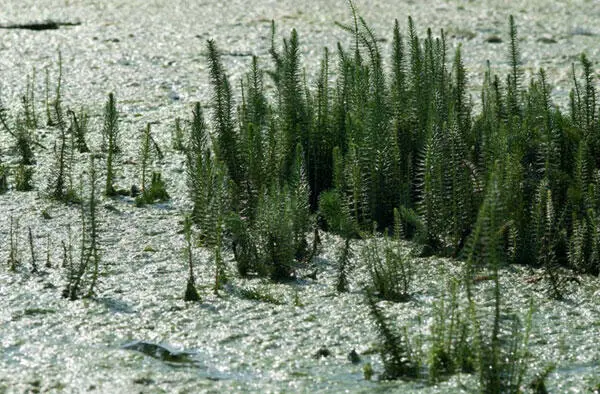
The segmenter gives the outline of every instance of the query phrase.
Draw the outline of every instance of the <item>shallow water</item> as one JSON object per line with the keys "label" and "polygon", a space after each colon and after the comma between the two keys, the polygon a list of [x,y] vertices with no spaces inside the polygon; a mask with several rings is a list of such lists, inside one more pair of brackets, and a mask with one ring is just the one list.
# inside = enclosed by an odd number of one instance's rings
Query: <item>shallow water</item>
{"label": "shallow water", "polygon": [[[360,289],[367,275],[357,259],[350,294],[334,294],[335,273],[331,266],[331,250],[324,250],[319,261],[321,271],[317,281],[308,280],[291,284],[270,284],[257,280],[233,280],[231,287],[259,287],[281,301],[281,305],[242,299],[233,291],[223,291],[220,299],[210,291],[211,265],[208,253],[195,251],[203,303],[183,303],[185,269],[180,254],[182,236],[163,228],[134,246],[120,247],[115,254],[109,241],[104,242],[103,276],[96,299],[71,302],[60,298],[63,281],[59,268],[46,269],[43,275],[32,275],[25,272],[0,274],[2,309],[0,316],[2,358],[1,363],[0,390],[10,392],[26,391],[37,385],[43,390],[122,392],[250,391],[353,392],[394,391],[451,392],[471,391],[477,387],[475,376],[458,375],[434,385],[417,382],[376,383],[364,380],[362,370],[364,363],[371,362],[376,372],[383,370],[379,358],[373,351],[377,340]],[[598,279],[584,278],[583,287],[573,288],[565,302],[548,301],[540,285],[526,284],[529,273],[520,266],[502,271],[504,310],[517,312],[524,320],[530,296],[534,299],[535,309],[529,349],[532,355],[526,381],[549,364],[556,363],[556,369],[547,379],[552,392],[580,392],[598,384],[600,352],[595,341],[600,333],[600,312],[598,308]],[[426,353],[430,325],[433,319],[432,303],[447,293],[439,278],[460,276],[461,265],[450,260],[414,259],[416,273],[412,301],[402,304],[380,303],[401,326],[407,326],[412,341],[422,340]],[[166,345],[170,350],[190,353],[187,362],[173,362],[122,347],[135,339]],[[477,288],[478,303],[482,310],[491,305],[491,283],[482,282]],[[362,362],[354,366],[346,357],[353,348],[361,355]],[[317,359],[312,357],[323,346],[331,351],[331,357]],[[327,235],[325,245],[335,245],[340,241]],[[152,245],[156,252],[141,252],[145,245]],[[127,221],[111,217],[117,227]]]}
{"label": "shallow water", "polygon": [[[65,103],[75,108],[86,106],[92,113],[90,146],[99,147],[100,113],[108,91],[116,92],[122,123],[124,161],[137,158],[139,130],[152,121],[154,136],[168,153],[163,161],[153,164],[161,170],[173,200],[164,205],[136,208],[130,200],[103,200],[99,206],[102,273],[96,299],[69,302],[60,297],[65,277],[58,265],[61,260],[60,242],[68,238],[69,227],[77,240],[79,208],[52,203],[42,195],[52,155],[40,153],[34,181],[39,190],[25,193],[12,191],[0,197],[0,262],[7,261],[10,217],[19,218],[21,257],[26,267],[29,262],[26,228],[32,227],[39,263],[45,259],[46,237],[50,233],[52,267],[39,275],[30,274],[25,266],[15,274],[0,267],[0,392],[54,391],[147,392],[411,392],[471,392],[477,388],[476,376],[461,374],[432,386],[422,382],[368,382],[363,377],[363,364],[371,362],[376,372],[382,372],[382,364],[373,350],[377,339],[365,307],[361,288],[367,276],[358,256],[349,294],[336,295],[333,262],[338,238],[325,235],[325,247],[319,258],[319,279],[289,284],[270,284],[257,280],[233,280],[231,289],[218,298],[211,293],[212,259],[210,251],[193,250],[203,303],[193,304],[182,302],[186,276],[182,216],[189,208],[182,155],[168,150],[174,117],[189,118],[193,101],[209,99],[204,40],[215,37],[234,83],[250,62],[249,54],[261,55],[267,65],[271,18],[277,21],[280,33],[297,27],[309,76],[316,72],[323,44],[333,48],[338,40],[348,44],[350,38],[332,23],[350,21],[344,1],[229,1],[226,7],[210,2],[127,0],[94,1],[8,0],[3,2],[0,24],[47,19],[82,21],[82,25],[49,31],[0,30],[0,84],[3,102],[15,107],[24,88],[26,73],[37,68],[38,99],[43,98],[44,67],[49,67],[52,82],[56,77],[57,49],[63,53]],[[478,91],[486,58],[502,76],[506,70],[506,33],[508,14],[516,14],[525,69],[547,68],[557,102],[564,105],[570,85],[570,64],[584,50],[593,61],[600,59],[598,43],[600,8],[597,1],[535,2],[456,1],[400,2],[389,0],[370,5],[359,3],[361,12],[379,35],[389,38],[395,17],[405,26],[408,14],[413,16],[421,33],[428,26],[446,29],[450,49],[461,43],[474,94]],[[552,362],[557,364],[547,381],[551,392],[583,392],[600,385],[600,350],[596,344],[600,333],[600,284],[597,278],[583,277],[564,302],[549,301],[540,285],[526,282],[531,274],[520,266],[502,272],[503,297],[506,308],[525,317],[531,296],[535,306],[530,344],[531,360],[526,382]],[[432,258],[414,260],[416,274],[412,301],[402,304],[381,303],[401,326],[407,326],[412,340],[423,339],[425,353],[433,315],[432,304],[447,292],[440,278],[461,275],[461,262]],[[121,347],[136,339],[164,345],[174,350],[190,352],[191,363],[174,363]],[[241,299],[235,288],[259,287],[281,301],[281,305]],[[135,165],[123,164],[117,184],[126,187],[138,181]],[[8,155],[11,140],[2,131],[0,139],[1,160],[14,164],[14,156]],[[478,304],[489,306],[491,282],[478,284]],[[40,142],[52,147],[53,131],[40,130]],[[353,348],[362,356],[362,364],[353,365],[346,357]],[[322,346],[332,351],[330,358],[312,358]],[[498,34],[505,43],[492,45],[485,40]],[[557,43],[540,43],[542,36]],[[229,254],[231,276],[235,273]],[[75,173],[86,171],[83,164]]]}

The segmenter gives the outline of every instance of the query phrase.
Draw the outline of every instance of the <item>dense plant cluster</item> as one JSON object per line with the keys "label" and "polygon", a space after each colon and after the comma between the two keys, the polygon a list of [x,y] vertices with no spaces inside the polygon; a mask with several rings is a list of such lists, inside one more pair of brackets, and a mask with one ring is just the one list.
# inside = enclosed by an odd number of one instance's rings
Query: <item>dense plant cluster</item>
{"label": "dense plant cluster", "polygon": [[[600,128],[590,61],[582,54],[583,80],[579,79],[574,66],[570,110],[566,115],[551,103],[550,90],[543,68],[525,86],[514,19],[510,18],[509,74],[504,82],[488,68],[481,95],[481,113],[474,115],[466,87],[468,81],[459,45],[450,64],[444,32],[435,39],[430,29],[425,40],[418,37],[411,18],[405,38],[394,24],[390,71],[386,71],[378,41],[363,19],[355,15],[353,24],[341,27],[356,37],[353,49],[338,47],[335,78],[332,84],[329,52],[325,50],[318,79],[313,86],[303,80],[298,35],[294,30],[279,49],[273,42],[270,54],[275,68],[265,70],[276,85],[272,101],[268,100],[263,85],[264,73],[256,57],[241,84],[241,99],[237,105],[214,42],[207,43],[213,92],[212,133],[208,132],[199,105],[194,112],[188,155],[188,164],[195,222],[209,234],[215,226],[206,224],[206,213],[232,211],[236,217],[230,221],[240,272],[264,271],[266,265],[289,265],[292,256],[300,254],[304,241],[300,235],[311,225],[306,207],[313,212],[320,206],[325,228],[341,234],[350,232],[345,223],[354,223],[355,236],[377,224],[378,229],[392,228],[394,208],[400,212],[403,234],[422,242],[424,253],[469,257],[478,264],[486,259],[490,240],[480,237],[493,236],[500,260],[550,268],[560,264],[595,275],[599,272],[598,207]],[[229,201],[221,210],[207,209],[217,188],[206,183],[220,173]],[[265,233],[252,241],[246,234],[269,230],[267,211],[278,219],[278,237],[288,237],[292,243]],[[278,245],[279,257],[268,251],[268,244]],[[249,261],[260,262],[251,267]]]}

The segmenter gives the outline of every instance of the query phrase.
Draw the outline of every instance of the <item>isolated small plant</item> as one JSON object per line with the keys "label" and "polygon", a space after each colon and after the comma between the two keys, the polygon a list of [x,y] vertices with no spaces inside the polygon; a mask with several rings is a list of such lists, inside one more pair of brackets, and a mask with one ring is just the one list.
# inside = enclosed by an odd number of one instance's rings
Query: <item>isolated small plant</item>
{"label": "isolated small plant", "polygon": [[258,287],[250,288],[242,288],[238,289],[240,297],[245,299],[268,303],[276,305],[280,305],[283,304],[283,301],[277,298],[269,291],[267,286],[263,286],[262,288]]}
{"label": "isolated small plant", "polygon": [[184,296],[184,301],[201,301],[201,298],[196,289],[195,284],[195,278],[193,270],[192,242],[192,223],[190,218],[187,215],[184,220],[184,229],[186,244],[186,253],[188,265],[188,276],[186,288]]}
{"label": "isolated small plant", "polygon": [[26,126],[31,130],[35,130],[38,126],[38,122],[35,104],[35,95],[36,73],[35,68],[34,68],[31,76],[27,74],[26,86],[26,90],[25,94],[21,98],[23,109],[24,118]]}
{"label": "isolated small plant", "polygon": [[433,382],[438,381],[441,377],[455,373],[459,371],[469,373],[474,371],[476,361],[472,351],[472,332],[467,312],[461,310],[458,300],[458,281],[452,280],[450,288],[450,299],[441,298],[434,306],[434,322],[431,327],[432,343],[429,353],[429,379]]}
{"label": "isolated small plant", "polygon": [[86,141],[86,136],[88,132],[88,128],[89,116],[87,112],[82,108],[78,115],[72,110],[67,111],[71,118],[70,132],[79,153],[86,153],[90,151]]}
{"label": "isolated small plant", "polygon": [[69,237],[67,245],[63,241],[63,265],[66,269],[67,282],[62,294],[64,297],[74,301],[82,296],[91,297],[95,294],[99,273],[100,253],[98,239],[98,225],[96,215],[97,204],[96,197],[96,185],[97,178],[94,159],[91,155],[90,170],[90,193],[88,201],[81,204],[81,237],[79,255],[78,261],[73,258],[73,248],[69,230]]}
{"label": "isolated small plant", "polygon": [[72,174],[72,166],[74,159],[73,123],[69,129],[67,128],[66,120],[58,96],[54,103],[54,124],[58,129],[60,134],[57,142],[54,147],[55,162],[50,179],[48,190],[50,197],[56,200],[66,202],[74,202],[79,200],[73,187]]}
{"label": "isolated small plant", "polygon": [[370,240],[368,244],[364,247],[362,256],[368,266],[371,282],[370,286],[372,294],[386,300],[397,302],[403,302],[408,300],[410,296],[411,270],[407,257],[401,254],[399,242],[399,237],[392,241],[386,234],[383,240],[378,240],[375,236]]}
{"label": "isolated small plant", "polygon": [[157,202],[162,202],[167,201],[170,197],[166,190],[165,184],[161,176],[161,172],[152,172],[151,181],[149,185],[148,184],[147,174],[149,165],[152,158],[152,153],[155,152],[159,155],[162,155],[152,137],[151,134],[150,124],[148,124],[143,134],[140,151],[141,180],[142,190],[141,195],[137,197],[135,201],[137,206],[142,206],[146,204],[151,204]]}
{"label": "isolated small plant", "polygon": [[116,191],[114,187],[115,169],[116,165],[115,163],[117,156],[120,152],[119,130],[118,119],[118,113],[116,107],[116,101],[114,93],[110,93],[104,111],[104,125],[102,130],[103,140],[106,144],[107,155],[106,166],[106,174],[105,195],[110,196],[116,195]]}
{"label": "isolated small plant", "polygon": [[96,188],[97,176],[94,157],[91,155],[90,162],[90,192],[88,204],[89,226],[89,241],[87,247],[88,258],[92,266],[91,269],[91,277],[87,294],[87,298],[93,296],[98,279],[100,258],[98,235],[98,226],[96,214],[97,209]]}
{"label": "isolated small plant", "polygon": [[20,157],[20,164],[26,165],[30,165],[35,164],[35,160],[33,150],[33,143],[31,131],[26,125],[24,119],[17,117],[15,128],[16,145],[16,149]]}
{"label": "isolated small plant", "polygon": [[10,124],[7,107],[6,109],[0,99],[0,124],[7,133],[15,139],[16,144],[15,149],[20,158],[20,164],[29,165],[35,164],[35,159],[33,150],[33,146],[35,145],[45,150],[45,147],[41,144],[33,139],[32,133],[33,129],[30,129],[27,125],[26,119],[22,113],[18,114],[15,121],[14,127]]}
{"label": "isolated small plant", "polygon": [[337,266],[338,270],[336,284],[336,289],[339,293],[348,291],[348,276],[350,268],[350,261],[354,255],[351,246],[351,240],[358,232],[358,227],[356,223],[350,215],[348,207],[342,200],[342,198],[337,190],[332,190],[321,193],[319,200],[319,213],[324,219],[328,230],[333,233],[341,235],[344,240],[337,253]]}
{"label": "isolated small plant", "polygon": [[412,380],[419,377],[419,363],[415,359],[409,344],[406,330],[402,333],[395,332],[392,324],[381,309],[377,304],[378,298],[367,290],[366,300],[370,313],[372,319],[376,327],[380,343],[380,353],[384,367],[383,380],[394,380],[398,379],[407,380]]}
{"label": "isolated small plant", "polygon": [[172,131],[172,148],[177,151],[182,152],[186,152],[184,126],[183,128],[181,118],[176,118]]}
{"label": "isolated small plant", "polygon": [[350,261],[352,257],[351,241],[352,240],[348,237],[344,239],[343,245],[339,249],[337,261],[338,267],[338,273],[336,283],[336,290],[341,293],[342,292],[347,292],[349,289],[348,276],[348,272],[350,268]]}
{"label": "isolated small plant", "polygon": [[45,85],[45,103],[46,111],[47,125],[51,127],[58,125],[59,120],[55,117],[57,113],[62,113],[62,74],[63,72],[62,55],[61,51],[58,51],[58,71],[57,82],[55,88],[55,96],[54,100],[50,100],[50,77],[49,68],[46,68]]}
{"label": "isolated small plant", "polygon": [[506,322],[510,324],[507,337],[501,337],[500,330],[501,321],[498,312],[494,318],[492,333],[489,338],[485,338],[480,331],[477,341],[481,347],[479,351],[479,372],[481,391],[487,393],[520,393],[525,373],[527,369],[528,343],[531,326],[531,319],[533,306],[531,302],[525,328],[523,328],[518,317],[510,314]]}
{"label": "isolated small plant", "polygon": [[146,186],[146,179],[147,169],[149,164],[150,158],[150,149],[151,127],[149,123],[144,130],[141,142],[140,154],[141,176],[141,182],[142,190],[144,193]]}

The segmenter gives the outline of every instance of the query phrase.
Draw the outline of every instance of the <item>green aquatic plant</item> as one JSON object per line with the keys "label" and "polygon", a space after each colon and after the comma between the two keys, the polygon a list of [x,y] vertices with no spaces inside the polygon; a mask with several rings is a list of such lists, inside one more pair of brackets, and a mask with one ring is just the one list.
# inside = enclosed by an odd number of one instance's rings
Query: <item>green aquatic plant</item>
{"label": "green aquatic plant", "polygon": [[[493,328],[489,337],[485,337],[481,331],[477,335],[476,342],[480,345],[479,356],[479,377],[481,391],[487,393],[520,393],[523,380],[528,366],[527,362],[528,354],[528,342],[530,333],[533,308],[533,304],[530,305],[525,327],[523,327],[519,318],[515,315],[510,315],[506,318],[500,317],[499,301],[496,301],[495,313],[493,320]],[[500,331],[506,331],[507,335],[502,335]]]}
{"label": "green aquatic plant", "polygon": [[267,286],[262,287],[248,288],[242,288],[238,289],[240,297],[249,300],[257,301],[261,302],[268,303],[275,305],[282,305],[284,302],[273,295],[269,290]]}
{"label": "green aquatic plant", "polygon": [[92,155],[90,160],[89,181],[90,194],[87,201],[82,202],[81,207],[81,223],[79,255],[78,259],[73,258],[73,248],[70,229],[67,243],[62,242],[63,250],[63,262],[62,266],[66,269],[66,284],[61,296],[70,300],[75,300],[81,297],[91,297],[95,295],[95,291],[99,277],[100,254],[99,243],[97,215],[96,185],[97,179],[94,157]]}
{"label": "green aquatic plant", "polygon": [[181,152],[185,152],[186,150],[185,143],[184,128],[181,123],[181,118],[176,118],[172,130],[171,145],[174,150]]}
{"label": "green aquatic plant", "polygon": [[22,103],[24,120],[26,127],[32,130],[37,129],[38,125],[38,121],[35,104],[35,98],[36,72],[34,67],[32,72],[32,76],[27,75],[26,84],[26,92],[21,98]]}
{"label": "green aquatic plant", "polygon": [[564,298],[564,279],[560,277],[557,260],[557,245],[564,236],[564,227],[563,220],[557,218],[554,210],[552,194],[548,187],[548,182],[544,179],[539,185],[533,212],[534,230],[534,245],[536,246],[537,264],[543,267],[548,284],[550,296],[555,299],[560,300]]}
{"label": "green aquatic plant", "polygon": [[398,243],[389,239],[387,234],[382,241],[373,237],[363,249],[362,256],[369,270],[371,292],[376,296],[385,300],[397,302],[404,302],[408,300],[410,295],[411,271],[407,257],[403,255],[399,249]]}
{"label": "green aquatic plant", "polygon": [[459,283],[452,279],[448,299],[444,297],[434,304],[434,321],[430,328],[432,340],[428,358],[428,376],[430,381],[435,382],[445,376],[460,372],[470,373],[474,371],[476,361],[472,350],[473,336],[468,310],[462,309],[459,302]]}
{"label": "green aquatic plant", "polygon": [[193,268],[192,243],[192,222],[189,216],[186,216],[184,220],[184,231],[186,244],[186,248],[185,252],[187,257],[188,269],[188,276],[184,298],[185,301],[201,301],[201,298],[196,288],[195,283],[195,278]]}
{"label": "green aquatic plant", "polygon": [[[77,202],[79,199],[74,189],[72,178],[72,168],[74,160],[74,147],[73,122],[68,129],[59,97],[54,102],[54,124],[58,129],[60,134],[57,142],[54,147],[55,161],[52,171],[52,175],[49,179],[48,190],[50,197],[56,200],[66,202]],[[76,121],[73,118],[72,122]]]}
{"label": "green aquatic plant", "polygon": [[97,281],[98,281],[100,257],[98,233],[97,212],[97,205],[96,188],[97,176],[94,157],[91,155],[90,162],[89,178],[90,180],[90,193],[88,203],[89,227],[89,240],[87,247],[88,258],[91,262],[91,275],[87,297],[93,296]]}
{"label": "green aquatic plant", "polygon": [[338,272],[337,276],[336,285],[336,290],[341,293],[342,292],[347,292],[349,289],[348,276],[350,268],[350,262],[352,258],[353,254],[351,246],[351,237],[346,237],[342,245],[339,249],[337,257]]}
{"label": "green aquatic plant", "polygon": [[45,84],[45,104],[47,125],[51,127],[57,126],[57,120],[54,116],[57,114],[57,109],[61,109],[59,112],[62,112],[62,80],[63,72],[62,54],[60,50],[58,52],[58,71],[57,82],[55,88],[55,96],[54,100],[50,100],[50,72],[48,67],[46,67]]}
{"label": "green aquatic plant", "polygon": [[52,114],[51,110],[50,89],[50,71],[48,66],[46,67],[45,68],[45,97],[44,104],[45,102],[46,125],[52,127],[53,125]]}
{"label": "green aquatic plant", "polygon": [[152,137],[150,123],[144,130],[141,141],[140,154],[141,190],[141,194],[135,198],[135,202],[137,206],[141,206],[158,202],[166,202],[170,197],[166,190],[166,187],[160,172],[152,172],[150,184],[148,184],[147,177],[148,168],[154,152],[160,157],[162,154],[156,143]]}
{"label": "green aquatic plant", "polygon": [[16,139],[16,149],[20,157],[20,163],[23,165],[32,165],[36,163],[35,158],[33,150],[33,140],[32,131],[26,125],[24,119],[18,116],[15,124],[14,135]]}
{"label": "green aquatic plant", "polygon": [[403,302],[408,300],[410,296],[410,290],[412,278],[412,269],[409,259],[401,251],[400,239],[402,232],[399,212],[395,208],[394,213],[394,233],[392,237],[389,237],[386,229],[383,240],[377,239],[375,231],[377,226],[374,224],[374,229],[373,236],[364,247],[362,253],[362,257],[369,271],[370,281],[369,290],[371,294],[375,295],[382,299],[397,302]]}
{"label": "green aquatic plant", "polygon": [[294,175],[294,164],[296,160],[296,148],[299,143],[303,152],[308,152],[306,143],[309,124],[307,104],[302,82],[301,62],[300,55],[299,38],[295,29],[292,30],[289,39],[284,39],[282,51],[275,47],[275,24],[272,22],[272,34],[270,54],[276,69],[269,72],[276,86],[276,91],[278,95],[276,113],[277,125],[281,133],[282,145],[281,150],[282,164],[280,170],[281,180],[285,181]]}
{"label": "green aquatic plant", "polygon": [[186,162],[188,187],[193,204],[191,216],[192,220],[199,228],[199,237],[202,244],[208,246],[213,246],[216,240],[215,230],[219,215],[224,217],[229,207],[230,183],[224,165],[216,159],[208,143],[208,131],[204,119],[202,109],[199,103],[195,104],[191,123],[189,139],[186,150]]}
{"label": "green aquatic plant", "polygon": [[78,153],[86,153],[90,151],[86,141],[86,136],[88,132],[89,115],[82,107],[78,114],[71,110],[67,111],[71,118],[70,133],[71,133],[77,147]]}
{"label": "green aquatic plant", "polygon": [[309,211],[309,189],[306,177],[302,148],[298,143],[293,166],[293,171],[288,182],[281,187],[274,186],[257,196],[257,206],[254,214],[250,217],[234,211],[227,221],[228,227],[232,235],[233,250],[239,273],[246,276],[251,273],[263,276],[270,276],[273,280],[282,281],[291,279],[295,275],[296,267],[310,256],[309,245],[306,236],[312,225],[312,218]]}
{"label": "green aquatic plant", "polygon": [[214,105],[212,116],[216,137],[213,142],[214,152],[217,160],[222,161],[227,169],[227,173],[236,188],[240,188],[243,177],[243,161],[241,156],[240,141],[238,130],[236,130],[234,116],[234,104],[230,84],[221,61],[220,54],[213,40],[207,41],[208,57],[210,69],[210,83],[213,91],[212,96],[212,101]]}
{"label": "green aquatic plant", "polygon": [[392,324],[381,309],[377,304],[377,297],[371,293],[367,292],[366,299],[369,309],[371,317],[376,327],[380,342],[380,353],[384,367],[384,371],[382,375],[382,380],[393,380],[397,379],[410,380],[415,379],[419,377],[419,363],[415,358],[407,338],[407,329],[402,333],[395,332]]}
{"label": "green aquatic plant", "polygon": [[113,196],[117,193],[114,187],[115,169],[115,163],[117,155],[121,152],[119,137],[118,113],[116,107],[116,101],[114,93],[109,93],[108,99],[105,106],[104,113],[104,123],[102,131],[103,140],[106,144],[107,155],[106,164],[106,178],[105,195],[109,196]]}
{"label": "green aquatic plant", "polygon": [[509,60],[511,72],[507,78],[507,100],[509,112],[509,123],[513,121],[510,119],[515,117],[520,118],[522,115],[520,101],[522,73],[521,65],[520,50],[518,46],[518,37],[516,24],[513,15],[509,15]]}

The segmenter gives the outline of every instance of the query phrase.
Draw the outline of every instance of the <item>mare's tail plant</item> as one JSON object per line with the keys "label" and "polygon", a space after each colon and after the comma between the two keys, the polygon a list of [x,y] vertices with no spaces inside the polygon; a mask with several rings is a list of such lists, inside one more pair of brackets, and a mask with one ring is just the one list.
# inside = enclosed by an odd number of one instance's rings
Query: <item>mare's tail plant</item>
{"label": "mare's tail plant", "polygon": [[152,137],[151,132],[150,124],[148,124],[144,131],[142,138],[140,151],[141,181],[141,195],[137,197],[135,201],[137,206],[142,206],[146,204],[151,204],[157,202],[162,202],[167,201],[170,197],[166,190],[165,185],[160,172],[152,172],[151,181],[148,185],[147,172],[152,157],[151,153],[156,152],[159,157],[162,156],[157,144]]}
{"label": "mare's tail plant", "polygon": [[181,118],[176,118],[172,131],[172,148],[177,151],[182,152],[186,152],[184,132],[184,128],[181,123]]}
{"label": "mare's tail plant", "polygon": [[68,243],[63,245],[63,265],[67,270],[67,283],[62,293],[63,297],[71,300],[75,300],[83,296],[87,297],[91,297],[95,294],[99,273],[100,253],[98,235],[98,226],[96,214],[97,207],[96,194],[96,185],[97,178],[94,160],[92,155],[90,165],[90,193],[88,203],[82,202],[81,207],[81,235],[79,255],[78,261],[73,258],[73,248],[70,233]]}
{"label": "mare's tail plant", "polygon": [[419,363],[415,358],[414,354],[410,347],[406,329],[401,333],[397,333],[389,320],[381,309],[377,304],[378,298],[367,290],[366,300],[369,309],[371,317],[376,327],[380,342],[380,353],[384,367],[384,371],[382,375],[382,380],[393,380],[397,379],[408,380],[412,380],[419,377]]}
{"label": "mare's tail plant", "polygon": [[54,147],[55,162],[48,188],[49,193],[52,198],[56,200],[65,202],[78,201],[78,198],[74,189],[72,179],[72,167],[74,156],[74,146],[75,142],[73,138],[74,119],[73,117],[71,125],[68,129],[62,108],[59,96],[59,91],[57,88],[57,97],[54,103],[54,124],[58,129],[60,134],[57,142]]}
{"label": "mare's tail plant", "polygon": [[192,245],[192,222],[189,216],[186,216],[184,220],[184,229],[186,244],[186,254],[188,265],[188,276],[185,294],[184,295],[184,301],[200,301],[201,298],[196,289],[195,284],[195,278],[193,270]]}
{"label": "mare's tail plant", "polygon": [[[207,43],[208,55],[210,70],[210,80],[213,91],[212,100],[214,107],[212,118],[215,129],[216,137],[213,142],[213,146],[216,159],[223,162],[227,170],[227,174],[235,186],[234,195],[240,190],[244,175],[243,171],[244,165],[239,144],[240,139],[234,118],[234,107],[231,87],[221,61],[219,52],[214,41],[210,40]],[[237,205],[237,201],[234,201],[234,205]]]}
{"label": "mare's tail plant", "polygon": [[348,276],[348,272],[350,269],[350,261],[353,255],[351,247],[351,238],[347,236],[344,240],[343,244],[340,248],[337,256],[338,272],[336,284],[336,290],[341,293],[342,292],[347,292],[349,289]]}
{"label": "mare's tail plant", "polygon": [[106,176],[105,195],[110,196],[116,195],[117,193],[114,187],[115,169],[116,164],[115,163],[117,156],[121,150],[119,144],[119,136],[118,113],[116,107],[116,101],[114,93],[110,93],[104,111],[104,125],[102,131],[103,139],[106,143],[107,154],[106,167]]}
{"label": "mare's tail plant", "polygon": [[24,119],[17,117],[15,128],[14,135],[16,139],[16,149],[20,157],[20,164],[25,165],[31,165],[35,164],[35,159],[32,144],[33,146],[33,139],[31,131],[26,125]]}
{"label": "mare's tail plant", "polygon": [[[368,243],[363,250],[363,258],[366,262],[369,272],[371,280],[371,293],[383,299],[396,302],[403,302],[408,300],[410,296],[410,289],[412,274],[410,264],[408,258],[401,253],[400,246],[401,227],[400,220],[400,216],[397,210],[394,210],[395,232],[392,239],[386,234],[382,242],[374,237]],[[383,243],[383,252],[381,249],[380,243]]]}
{"label": "mare's tail plant", "polygon": [[37,129],[38,125],[38,121],[35,104],[35,95],[36,75],[36,71],[34,67],[32,76],[27,75],[26,86],[26,90],[25,94],[21,97],[22,102],[24,117],[25,124],[28,129],[33,130]]}
{"label": "mare's tail plant", "polygon": [[200,103],[195,104],[191,123],[189,139],[186,150],[187,182],[193,204],[191,219],[199,228],[199,234],[200,242],[206,246],[213,246],[216,241],[215,230],[218,216],[225,215],[229,207],[230,183],[226,168],[215,156],[212,152],[208,142],[209,137]]}
{"label": "mare's tail plant", "polygon": [[68,113],[71,117],[71,127],[70,129],[79,153],[86,153],[90,151],[88,146],[86,142],[86,135],[88,132],[88,126],[89,116],[87,112],[82,108],[78,115],[73,111],[68,109]]}
{"label": "mare's tail plant", "polygon": [[472,329],[468,315],[468,310],[464,311],[460,308],[458,297],[459,282],[452,279],[449,300],[443,297],[434,305],[435,317],[431,327],[432,343],[429,353],[429,380],[435,382],[444,376],[461,371],[467,373],[474,372],[476,361],[472,349]]}

